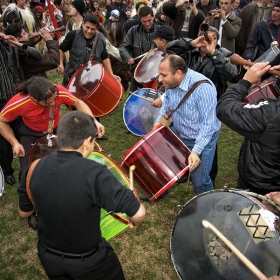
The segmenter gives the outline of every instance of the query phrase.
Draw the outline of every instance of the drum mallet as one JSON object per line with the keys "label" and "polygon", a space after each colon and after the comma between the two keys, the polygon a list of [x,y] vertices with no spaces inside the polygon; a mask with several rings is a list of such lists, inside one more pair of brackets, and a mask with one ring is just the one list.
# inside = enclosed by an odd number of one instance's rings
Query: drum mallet
{"label": "drum mallet", "polygon": [[130,187],[133,192],[133,187],[134,189],[133,184],[133,172],[135,169],[136,168],[135,165],[131,165],[133,166],[130,166],[129,171]]}
{"label": "drum mallet", "polygon": [[226,244],[230,249],[251,271],[258,279],[263,280],[267,280],[267,278],[252,262],[235,247],[213,224],[206,220],[202,220],[202,223],[205,228],[209,228]]}

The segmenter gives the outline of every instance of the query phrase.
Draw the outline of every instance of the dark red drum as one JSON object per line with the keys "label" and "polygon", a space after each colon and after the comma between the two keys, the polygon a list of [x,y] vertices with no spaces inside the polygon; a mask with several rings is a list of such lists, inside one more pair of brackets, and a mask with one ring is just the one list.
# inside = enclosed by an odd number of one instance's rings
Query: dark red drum
{"label": "dark red drum", "polygon": [[161,125],[143,137],[143,139],[138,142],[125,154],[120,163],[123,168],[128,172],[131,165],[135,165],[136,168],[133,173],[135,180],[147,195],[151,201],[156,200],[160,195],[174,184],[189,168],[187,161],[190,151],[178,137],[172,132],[170,128]]}
{"label": "dark red drum", "polygon": [[170,243],[172,260],[176,271],[180,279],[189,280],[198,280],[202,279],[213,280],[241,280],[248,279],[253,280],[258,279],[218,237],[209,229],[202,227],[202,220],[205,219],[211,223],[224,235],[261,271],[268,277],[279,274],[280,268],[280,257],[279,234],[274,225],[275,215],[263,207],[262,204],[248,195],[234,191],[217,190],[198,195],[189,201],[182,207],[176,219],[172,230]]}
{"label": "dark red drum", "polygon": [[[44,136],[37,140],[33,146],[29,154],[28,164],[30,164],[37,159],[42,158],[51,154],[55,153],[58,148],[57,141],[57,136],[55,135],[48,136],[50,135],[46,136]],[[96,145],[99,152],[103,151],[102,147],[96,142],[95,141],[95,145]]]}
{"label": "dark red drum", "polygon": [[99,117],[107,115],[113,111],[117,106],[121,100],[123,93],[123,89],[121,84],[100,64],[96,62],[89,62],[78,69],[75,73],[70,80],[68,84],[68,90],[72,93],[78,98],[84,101],[88,105],[95,117]]}
{"label": "dark red drum", "polygon": [[161,84],[158,83],[158,75],[159,77],[158,68],[160,63],[163,58],[162,53],[163,55],[163,52],[158,50],[159,49],[155,49],[151,52],[148,52],[141,60],[138,64],[136,68],[134,73],[134,77],[137,82],[142,84],[143,86],[147,88],[158,89],[160,88]]}
{"label": "dark red drum", "polygon": [[280,90],[277,88],[276,83],[276,79],[270,79],[266,80],[258,86],[252,89],[244,100],[244,102],[248,103],[253,102],[257,102],[259,99],[264,98],[276,99],[279,98],[280,94]]}
{"label": "dark red drum", "polygon": [[37,140],[33,146],[29,154],[28,164],[29,163],[30,164],[34,161],[40,158],[42,158],[51,154],[55,153],[58,148],[57,141],[57,137],[58,136],[54,135],[46,136],[44,136]]}

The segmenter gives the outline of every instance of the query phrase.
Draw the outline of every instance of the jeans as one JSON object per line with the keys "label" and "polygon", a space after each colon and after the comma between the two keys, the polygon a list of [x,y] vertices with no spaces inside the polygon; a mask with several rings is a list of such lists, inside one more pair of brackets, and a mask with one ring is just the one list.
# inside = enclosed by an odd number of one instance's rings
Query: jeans
{"label": "jeans", "polygon": [[[202,152],[200,165],[192,172],[190,174],[191,179],[194,186],[194,190],[197,195],[207,191],[210,191],[214,189],[213,186],[210,176],[210,172],[212,167],[213,160],[216,148],[216,144],[219,136],[219,131],[218,131],[213,134],[213,135],[210,141],[206,146]],[[190,150],[192,150],[195,144],[195,139],[182,139],[179,135],[178,131],[176,129],[173,124],[171,128],[173,131],[182,141]]]}

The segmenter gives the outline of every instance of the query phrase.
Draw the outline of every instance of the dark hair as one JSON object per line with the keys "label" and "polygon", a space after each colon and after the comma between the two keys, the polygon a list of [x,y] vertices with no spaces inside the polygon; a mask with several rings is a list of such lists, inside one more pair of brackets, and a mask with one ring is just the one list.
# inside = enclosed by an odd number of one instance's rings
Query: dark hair
{"label": "dark hair", "polygon": [[27,95],[28,93],[35,99],[39,102],[41,101],[45,101],[46,102],[48,98],[50,98],[53,94],[57,93],[58,95],[58,91],[55,85],[43,77],[33,77],[21,83],[16,87],[16,92],[18,92],[24,95]]}
{"label": "dark hair", "polygon": [[98,28],[100,23],[98,17],[92,14],[86,14],[83,20],[84,23],[89,22],[89,23],[97,25]]}
{"label": "dark hair", "polygon": [[138,2],[135,7],[137,12],[139,10],[139,6],[143,5],[146,6],[148,5],[144,2]]}
{"label": "dark hair", "polygon": [[106,7],[106,2],[102,0],[98,2],[100,8],[101,7]]}
{"label": "dark hair", "polygon": [[177,70],[181,70],[184,74],[187,72],[188,68],[184,59],[181,57],[177,55],[167,55],[161,62],[161,63],[167,60],[168,62],[169,60],[169,67],[173,75],[175,74]]}
{"label": "dark hair", "polygon": [[153,16],[153,11],[150,7],[146,6],[142,7],[139,11],[139,17],[141,20],[141,17],[145,17],[149,15]]}
{"label": "dark hair", "polygon": [[62,150],[63,148],[78,149],[82,145],[84,140],[91,136],[92,137],[91,142],[93,141],[96,136],[97,130],[93,117],[83,112],[77,110],[65,114],[61,119],[58,126],[57,131],[58,141],[58,145]]}
{"label": "dark hair", "polygon": [[15,38],[19,37],[19,38],[23,37],[21,36],[22,28],[23,28],[21,24],[17,23],[14,23],[10,24],[6,27],[5,32],[6,35],[11,35],[15,37]]}

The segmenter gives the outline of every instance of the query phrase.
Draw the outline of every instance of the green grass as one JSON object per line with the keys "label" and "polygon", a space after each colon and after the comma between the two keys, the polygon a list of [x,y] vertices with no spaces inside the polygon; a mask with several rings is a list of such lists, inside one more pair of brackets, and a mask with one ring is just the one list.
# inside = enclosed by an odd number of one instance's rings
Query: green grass
{"label": "green grass", "polygon": [[[178,279],[170,255],[170,236],[173,225],[179,211],[178,204],[183,205],[193,197],[195,193],[186,190],[186,184],[176,184],[170,188],[170,195],[167,199],[153,203],[144,202],[147,212],[147,218],[140,227],[134,230],[127,229],[109,242],[115,250],[121,262],[127,280],[142,279],[148,280],[153,279]],[[17,210],[17,202],[18,198],[16,192],[17,184],[13,186],[5,185],[5,192],[0,199],[0,280],[25,280],[47,279],[37,257],[37,233],[28,227],[27,220],[19,217]],[[101,122],[105,127],[109,141],[99,141],[106,154],[111,156],[114,161],[118,163],[122,157],[140,138],[131,134],[125,134],[126,129],[122,117],[122,109],[127,96],[126,94],[116,110],[107,117],[101,118]],[[236,187],[237,175],[237,158],[242,138],[226,127],[222,126],[218,147],[219,171],[216,181],[216,188],[221,188],[226,184],[231,187]],[[60,83],[62,78],[53,71],[49,73],[49,79],[56,83]],[[18,166],[18,158],[13,163],[17,176]],[[186,235],[186,242],[195,242],[189,239]],[[142,191],[138,187],[138,192]]]}

